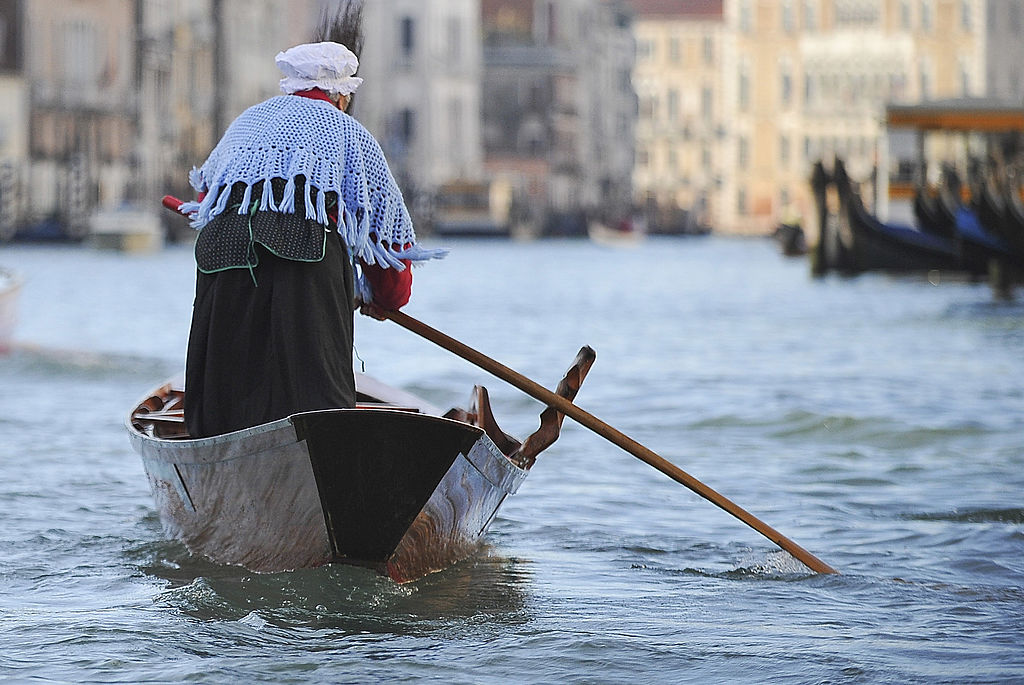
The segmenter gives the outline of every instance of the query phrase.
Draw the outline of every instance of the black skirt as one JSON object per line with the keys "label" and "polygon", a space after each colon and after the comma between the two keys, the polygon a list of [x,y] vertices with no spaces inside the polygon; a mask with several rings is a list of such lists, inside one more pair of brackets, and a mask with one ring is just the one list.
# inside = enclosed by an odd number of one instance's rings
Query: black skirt
{"label": "black skirt", "polygon": [[185,415],[186,426],[192,437],[207,437],[254,426],[304,411],[355,406],[355,386],[352,366],[354,285],[352,262],[336,230],[328,231],[323,260],[306,262],[278,257],[260,243],[253,244],[258,261],[254,269],[233,268],[211,273],[197,272],[196,294],[187,352]]}

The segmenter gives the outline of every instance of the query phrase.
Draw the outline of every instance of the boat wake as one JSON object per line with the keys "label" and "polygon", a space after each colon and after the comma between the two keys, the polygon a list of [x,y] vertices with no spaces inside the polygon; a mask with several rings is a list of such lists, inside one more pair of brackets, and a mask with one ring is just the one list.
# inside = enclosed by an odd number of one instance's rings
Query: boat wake
{"label": "boat wake", "polygon": [[909,514],[904,517],[908,520],[923,521],[940,521],[960,523],[993,523],[1024,524],[1024,508],[1010,508],[1008,509],[972,509],[961,511],[917,513]]}
{"label": "boat wake", "polygon": [[45,375],[81,375],[89,377],[111,374],[148,377],[154,375],[158,377],[165,376],[175,372],[174,364],[166,359],[155,357],[111,352],[49,347],[27,342],[14,342],[5,358],[7,362],[20,371],[41,373]]}
{"label": "boat wake", "polygon": [[310,569],[261,574],[236,566],[216,564],[192,554],[179,542],[158,540],[130,550],[129,556],[143,574],[166,583],[166,588],[156,596],[156,602],[201,621],[232,621],[259,630],[267,627],[324,629],[352,634],[418,634],[435,632],[453,624],[486,616],[488,621],[517,625],[525,620],[526,589],[532,578],[522,563],[495,554],[486,544],[474,556],[447,569],[410,583],[399,584],[366,568],[337,563]]}

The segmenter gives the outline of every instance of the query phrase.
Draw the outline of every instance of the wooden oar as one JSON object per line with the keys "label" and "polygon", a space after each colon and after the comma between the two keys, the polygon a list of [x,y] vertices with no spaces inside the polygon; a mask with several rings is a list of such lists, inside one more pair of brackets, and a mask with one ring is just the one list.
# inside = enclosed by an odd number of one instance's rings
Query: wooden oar
{"label": "wooden oar", "polygon": [[[724,510],[756,530],[812,570],[819,573],[834,574],[838,571],[733,502],[646,447],[575,405],[570,401],[468,346],[402,312],[377,310],[384,317],[442,347],[516,387],[532,397],[570,417]],[[168,209],[181,213],[182,201],[168,195],[161,202]]]}
{"label": "wooden oar", "polygon": [[646,447],[571,402],[524,376],[468,346],[400,311],[381,311],[386,318],[455,354],[516,387],[532,397],[561,412],[673,479],[750,526],[817,573],[836,574],[836,570],[738,505]]}

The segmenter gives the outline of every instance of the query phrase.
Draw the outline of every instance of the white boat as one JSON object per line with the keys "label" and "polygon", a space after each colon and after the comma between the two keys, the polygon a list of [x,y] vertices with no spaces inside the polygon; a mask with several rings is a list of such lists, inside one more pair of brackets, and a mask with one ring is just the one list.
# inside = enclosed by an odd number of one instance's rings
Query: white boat
{"label": "white boat", "polygon": [[588,223],[588,236],[594,242],[601,245],[616,247],[636,246],[644,240],[646,233],[640,223],[629,219],[625,219],[616,226],[612,227],[600,221],[593,220]]}
{"label": "white boat", "polygon": [[0,267],[0,354],[6,353],[10,350],[13,333],[17,319],[17,309],[18,299],[22,283],[21,278],[14,272]]}

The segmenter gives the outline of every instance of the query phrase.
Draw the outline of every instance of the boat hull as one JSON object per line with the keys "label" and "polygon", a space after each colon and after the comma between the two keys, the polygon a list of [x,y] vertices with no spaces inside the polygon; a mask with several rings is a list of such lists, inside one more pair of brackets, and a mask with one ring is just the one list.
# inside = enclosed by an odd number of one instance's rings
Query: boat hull
{"label": "boat hull", "polygon": [[10,351],[13,335],[17,320],[18,300],[21,287],[21,282],[18,276],[11,272],[0,269],[0,355]]}
{"label": "boat hull", "polygon": [[[821,225],[821,234],[819,238],[817,272],[822,273],[832,270],[851,273],[875,270],[902,272],[941,270],[956,271],[961,269],[961,258],[959,248],[953,241],[906,227],[887,224],[880,221],[866,210],[840,160],[836,160],[832,176],[825,174],[819,164],[812,179]],[[838,209],[834,215],[828,211],[825,187],[829,183],[835,186],[838,200]]]}
{"label": "boat hull", "polygon": [[384,409],[338,409],[303,413],[235,433],[203,439],[160,438],[141,428],[138,410],[129,421],[130,440],[142,459],[166,534],[182,542],[192,552],[223,564],[236,564],[257,572],[274,572],[341,562],[370,567],[403,583],[444,568],[474,553],[504,499],[515,492],[528,472],[509,461],[482,429],[459,421],[404,410]]}

